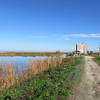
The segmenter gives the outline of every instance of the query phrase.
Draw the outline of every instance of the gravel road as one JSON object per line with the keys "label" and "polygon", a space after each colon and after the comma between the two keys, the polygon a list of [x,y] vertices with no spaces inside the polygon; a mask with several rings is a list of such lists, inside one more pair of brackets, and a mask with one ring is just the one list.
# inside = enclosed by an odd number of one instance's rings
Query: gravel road
{"label": "gravel road", "polygon": [[76,93],[76,97],[75,95],[74,100],[100,100],[100,66],[92,60],[92,57],[86,56],[85,57],[85,66],[83,78],[79,88],[78,89]]}

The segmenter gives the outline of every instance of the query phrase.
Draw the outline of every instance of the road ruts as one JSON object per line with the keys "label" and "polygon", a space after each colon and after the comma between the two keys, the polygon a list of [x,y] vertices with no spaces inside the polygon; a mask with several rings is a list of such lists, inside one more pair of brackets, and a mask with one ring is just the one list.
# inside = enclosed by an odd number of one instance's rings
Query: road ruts
{"label": "road ruts", "polygon": [[100,100],[100,67],[97,63],[92,60],[92,57],[89,56],[85,56],[85,61],[84,72],[81,83],[80,84],[75,93],[76,94],[72,96],[70,100]]}

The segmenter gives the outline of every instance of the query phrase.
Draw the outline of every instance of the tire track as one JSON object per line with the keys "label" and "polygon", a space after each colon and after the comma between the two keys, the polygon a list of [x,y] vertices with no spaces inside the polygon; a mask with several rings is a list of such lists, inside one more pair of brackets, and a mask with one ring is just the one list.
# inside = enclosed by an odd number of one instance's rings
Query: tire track
{"label": "tire track", "polygon": [[92,59],[92,57],[86,56],[85,59],[85,66],[83,78],[81,83],[77,91],[76,92],[76,93],[73,100],[100,100],[100,66],[97,65]]}

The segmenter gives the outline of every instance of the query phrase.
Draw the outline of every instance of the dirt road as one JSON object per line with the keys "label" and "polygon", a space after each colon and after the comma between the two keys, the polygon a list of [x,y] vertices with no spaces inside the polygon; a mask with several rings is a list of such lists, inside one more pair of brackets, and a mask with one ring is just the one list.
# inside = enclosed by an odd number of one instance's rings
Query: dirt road
{"label": "dirt road", "polygon": [[78,89],[76,93],[76,97],[75,95],[73,100],[100,100],[100,66],[97,65],[92,59],[92,57],[86,56],[85,59],[85,66],[83,78],[79,88]]}

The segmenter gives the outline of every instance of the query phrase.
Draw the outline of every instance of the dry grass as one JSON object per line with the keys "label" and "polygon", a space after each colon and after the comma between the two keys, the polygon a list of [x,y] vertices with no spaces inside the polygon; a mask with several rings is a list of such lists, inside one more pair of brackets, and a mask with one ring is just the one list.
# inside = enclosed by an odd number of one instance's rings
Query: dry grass
{"label": "dry grass", "polygon": [[7,88],[15,84],[27,79],[32,77],[32,76],[44,71],[51,67],[55,67],[61,64],[63,59],[62,57],[50,57],[52,58],[43,59],[45,60],[40,60],[32,61],[28,62],[28,67],[26,68],[19,69],[21,70],[15,74],[15,67],[13,63],[13,62],[8,63],[10,64],[6,64],[4,65],[0,64],[0,88],[1,86],[0,90],[4,89],[2,88]]}

